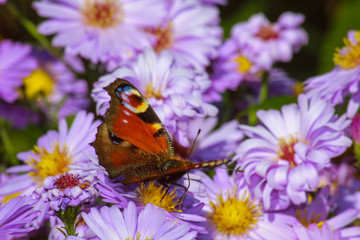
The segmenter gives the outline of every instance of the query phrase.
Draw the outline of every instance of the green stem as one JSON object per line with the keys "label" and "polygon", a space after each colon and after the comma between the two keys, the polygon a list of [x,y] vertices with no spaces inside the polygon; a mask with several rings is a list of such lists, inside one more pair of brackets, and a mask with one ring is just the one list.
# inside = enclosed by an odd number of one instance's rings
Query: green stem
{"label": "green stem", "polygon": [[38,41],[41,45],[51,53],[54,55],[61,61],[70,69],[75,73],[77,73],[72,66],[67,63],[64,59],[61,53],[58,49],[53,47],[48,39],[37,31],[37,25],[32,22],[29,20],[21,13],[13,2],[8,1],[6,5],[11,13],[15,16],[22,25],[34,39]]}
{"label": "green stem", "polygon": [[60,211],[56,213],[56,216],[63,222],[65,227],[64,228],[66,231],[67,236],[77,236],[76,229],[77,224],[75,224],[77,217],[81,211],[81,209],[79,206],[75,207],[71,207],[69,206],[64,210],[66,211]]}
{"label": "green stem", "polygon": [[56,49],[54,49],[46,37],[38,33],[36,25],[23,16],[13,2],[8,1],[6,5],[11,13],[15,16],[24,27],[30,34],[32,36],[44,47],[55,54],[56,56],[60,56],[60,55]]}
{"label": "green stem", "polygon": [[5,123],[2,120],[0,123],[1,127],[0,128],[0,137],[6,152],[10,159],[10,165],[12,165],[14,166],[18,164],[18,161],[14,153],[14,149],[12,145],[11,141],[9,137],[8,132],[6,129]]}
{"label": "green stem", "polygon": [[263,76],[261,85],[259,95],[258,104],[261,104],[265,102],[268,96],[268,86],[269,88],[268,76],[267,74],[263,74],[265,75]]}

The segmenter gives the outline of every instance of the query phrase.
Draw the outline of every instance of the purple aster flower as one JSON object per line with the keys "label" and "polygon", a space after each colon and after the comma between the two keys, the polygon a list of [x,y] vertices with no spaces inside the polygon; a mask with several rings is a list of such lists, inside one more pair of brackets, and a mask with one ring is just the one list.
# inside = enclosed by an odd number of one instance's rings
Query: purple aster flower
{"label": "purple aster flower", "polygon": [[[353,209],[348,209],[340,213],[334,215],[332,203],[330,202],[329,191],[329,187],[325,187],[319,192],[314,200],[309,200],[310,202],[308,205],[297,207],[292,206],[287,210],[288,214],[292,215],[297,218],[297,222],[293,226],[294,231],[298,237],[297,239],[333,239],[328,234],[336,239],[358,239],[360,236],[360,227],[353,227],[349,226],[357,217],[359,213],[359,210]],[[329,218],[327,217],[332,215],[333,217]]]}
{"label": "purple aster flower", "polygon": [[204,235],[200,235],[200,239],[271,239],[294,239],[294,234],[291,228],[291,223],[296,223],[296,218],[279,213],[267,213],[262,210],[262,203],[255,197],[251,193],[245,183],[244,178],[242,173],[229,176],[226,169],[217,168],[213,179],[202,172],[191,174],[199,179],[198,184],[191,184],[189,191],[193,193],[195,197],[205,204],[204,210],[204,214],[208,219],[207,226],[208,234]]}
{"label": "purple aster flower", "polygon": [[329,240],[327,239],[336,240],[355,240],[359,239],[360,233],[360,228],[358,227],[351,227],[341,231],[339,230],[333,230],[328,222],[324,222],[320,227],[318,224],[310,224],[309,226],[305,227],[303,225],[299,224],[293,227],[296,234],[296,239],[301,240],[309,240],[313,239],[320,240]]}
{"label": "purple aster flower", "polygon": [[355,142],[360,143],[360,115],[358,114],[353,117],[352,122],[350,126],[351,133],[352,137]]}
{"label": "purple aster flower", "polygon": [[[234,152],[244,135],[238,128],[238,124],[236,120],[231,121],[222,125],[219,129],[213,130],[218,122],[218,119],[214,117],[209,118],[197,118],[179,124],[179,128],[183,130],[182,132],[186,133],[184,137],[188,137],[189,139],[180,140],[183,142],[187,142],[188,148],[182,148],[179,146],[175,145],[175,152],[184,158],[188,158],[190,148],[193,148],[190,159],[196,161],[223,159],[229,158]],[[201,131],[196,141],[194,142],[199,128]]]}
{"label": "purple aster flower", "polygon": [[95,116],[91,113],[88,114],[82,110],[76,116],[69,130],[65,119],[59,120],[59,131],[51,130],[37,140],[37,144],[32,151],[22,152],[18,154],[18,158],[26,163],[24,165],[12,167],[7,170],[8,173],[25,173],[14,177],[3,186],[0,190],[0,196],[4,196],[15,193],[20,192],[26,195],[30,195],[36,187],[42,185],[45,178],[49,176],[55,176],[66,172],[72,169],[89,170],[99,169],[98,163],[93,161],[97,159],[94,149],[88,144],[94,141],[97,127],[101,123],[98,121],[93,122]]}
{"label": "purple aster flower", "polygon": [[278,61],[287,62],[291,60],[293,54],[300,49],[301,46],[307,43],[307,34],[300,26],[304,20],[304,16],[301,14],[297,14],[289,12],[286,12],[281,15],[276,23],[270,23],[262,13],[254,15],[246,22],[235,25],[232,30],[232,35],[236,40],[236,41],[241,47],[250,49],[253,53],[262,63],[261,65],[270,67],[273,63]]}
{"label": "purple aster flower", "polygon": [[37,67],[29,76],[24,79],[24,94],[27,99],[34,101],[50,116],[56,115],[60,118],[62,118],[78,112],[87,108],[90,102],[87,96],[88,92],[86,80],[77,80],[72,72],[68,69],[64,63],[56,59],[45,52],[38,52],[34,51],[33,54],[37,60]]}
{"label": "purple aster flower", "polygon": [[205,4],[213,5],[217,4],[221,5],[225,5],[227,4],[227,0],[199,0]]}
{"label": "purple aster flower", "polygon": [[61,211],[65,211],[66,207],[69,206],[74,207],[86,204],[87,206],[93,204],[95,200],[98,196],[98,192],[94,186],[97,180],[94,173],[92,174],[87,173],[82,175],[79,171],[74,173],[70,171],[61,175],[55,176],[50,176],[45,179],[43,185],[34,190],[33,196],[37,199],[41,200],[40,199],[44,202],[49,202],[50,210],[49,215],[53,215],[55,210],[55,212]]}
{"label": "purple aster flower", "polygon": [[5,204],[0,207],[0,239],[12,239],[11,236],[16,235],[27,233],[35,229],[33,226],[29,226],[31,222],[37,218],[38,212],[32,208],[36,201],[30,197],[21,196],[14,198]]}
{"label": "purple aster flower", "polygon": [[27,125],[31,123],[34,124],[38,123],[40,120],[40,116],[34,112],[30,109],[23,106],[18,105],[14,104],[10,104],[6,102],[0,100],[0,118],[4,118],[10,122],[12,127],[20,129],[24,129]]}
{"label": "purple aster flower", "polygon": [[217,47],[221,44],[222,30],[219,25],[219,11],[215,6],[205,5],[201,4],[199,1],[189,0],[176,0],[169,2],[168,6],[166,19],[156,26],[144,29],[153,35],[153,48],[158,53],[165,49],[169,51],[180,65],[190,67],[194,67],[197,69],[204,69],[217,54]]}
{"label": "purple aster flower", "polygon": [[221,93],[228,89],[235,90],[242,82],[247,81],[260,81],[264,71],[267,67],[262,65],[260,60],[255,56],[246,48],[242,49],[238,42],[236,38],[232,36],[230,39],[226,40],[224,44],[220,48],[218,57],[213,64],[213,73],[211,77],[212,81],[211,87],[207,90],[206,95],[207,101],[221,101]]}
{"label": "purple aster flower", "polygon": [[212,77],[213,83],[207,94],[208,101],[221,101],[221,93],[228,89],[236,90],[240,83],[247,81],[259,81],[265,72],[269,72],[275,62],[280,61],[286,62],[290,61],[294,52],[298,50],[303,45],[307,43],[307,34],[298,26],[303,22],[304,18],[301,14],[297,14],[286,12],[281,15],[277,23],[270,23],[263,14],[257,14],[251,17],[248,22],[238,24],[233,27],[231,33],[231,37],[220,47],[218,57],[213,66],[213,73]]}
{"label": "purple aster flower", "polygon": [[35,2],[34,6],[40,16],[50,18],[39,26],[39,32],[46,35],[56,34],[52,42],[54,46],[58,46],[65,47],[66,52],[73,54],[79,54],[95,63],[98,62],[119,61],[128,59],[134,56],[138,50],[151,45],[148,35],[141,28],[152,27],[162,22],[165,12],[165,6],[164,1],[152,0],[141,0],[135,2],[131,0],[82,0],[78,1],[64,0],[43,0],[45,1]]}
{"label": "purple aster flower", "polygon": [[149,203],[138,215],[136,207],[134,203],[130,202],[126,209],[125,207],[123,214],[117,206],[107,207],[102,207],[100,211],[93,207],[88,214],[82,212],[82,217],[91,230],[102,240],[109,239],[115,240],[119,239],[162,239],[166,240],[179,239],[193,239],[197,233],[193,231],[190,231],[190,227],[188,224],[184,223],[179,224],[175,219],[167,221],[166,218],[166,213],[164,210]]}
{"label": "purple aster flower", "polygon": [[286,209],[291,202],[297,205],[306,201],[306,192],[315,190],[319,184],[319,171],[331,166],[331,158],[338,156],[344,152],[351,144],[351,140],[344,135],[344,129],[349,126],[350,122],[344,115],[340,117],[334,114],[334,109],[324,101],[317,99],[309,99],[304,95],[299,95],[298,104],[292,104],[281,107],[281,111],[271,110],[257,112],[257,116],[264,126],[259,125],[254,127],[243,125],[239,126],[249,138],[241,143],[237,150],[236,158],[241,168],[244,169],[247,182],[256,188],[256,195],[262,199],[266,209]]}
{"label": "purple aster flower", "polygon": [[305,90],[307,95],[311,97],[316,96],[326,101],[333,106],[344,103],[344,99],[350,96],[350,99],[347,105],[347,113],[349,117],[353,117],[359,109],[360,101],[359,80],[360,82],[360,65],[358,59],[360,55],[359,45],[360,46],[360,31],[348,31],[348,37],[344,40],[345,46],[338,50],[334,57],[335,68],[329,72],[322,75],[309,78],[305,83]]}
{"label": "purple aster flower", "polygon": [[36,61],[30,56],[31,46],[19,43],[15,43],[8,40],[4,40],[0,42],[0,86],[1,84],[0,93],[0,98],[10,103],[14,102],[19,96],[17,89],[22,85],[24,77],[27,77],[36,66]]}
{"label": "purple aster flower", "polygon": [[136,184],[129,186],[124,186],[120,183],[114,183],[107,178],[100,181],[97,187],[101,196],[103,201],[113,204],[119,208],[123,208],[127,206],[129,202],[135,203],[138,209],[141,210],[150,203],[163,209],[166,211],[166,215],[168,219],[176,219],[180,222],[186,222],[194,231],[202,233],[206,233],[205,227],[199,225],[206,220],[204,217],[198,215],[203,206],[203,204],[187,194],[183,196],[184,192],[172,187],[168,190],[161,185],[157,184],[154,182]]}
{"label": "purple aster flower", "polygon": [[[110,97],[103,88],[118,78],[126,79],[137,87],[147,99],[164,124],[170,135],[174,134],[176,138],[179,130],[177,124],[178,121],[186,121],[191,118],[198,117],[202,117],[208,115],[213,116],[217,114],[217,108],[214,106],[203,101],[202,96],[203,92],[210,86],[211,82],[204,73],[177,66],[173,57],[166,50],[157,55],[150,49],[146,49],[145,53],[139,55],[136,61],[124,67],[119,68],[112,73],[102,77],[94,85],[92,92],[92,96],[97,104],[97,114],[104,115],[109,106]],[[186,145],[186,142],[182,142],[177,138],[181,145]]]}

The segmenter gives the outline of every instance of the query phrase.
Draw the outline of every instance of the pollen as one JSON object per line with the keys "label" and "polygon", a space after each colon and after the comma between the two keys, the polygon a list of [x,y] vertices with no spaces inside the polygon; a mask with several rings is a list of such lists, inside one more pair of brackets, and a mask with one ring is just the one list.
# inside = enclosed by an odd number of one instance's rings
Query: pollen
{"label": "pollen", "polygon": [[236,188],[231,192],[229,192],[226,201],[221,194],[217,196],[217,202],[210,202],[210,206],[212,209],[212,213],[209,214],[208,217],[214,224],[218,232],[228,235],[235,235],[246,236],[250,231],[256,227],[258,220],[262,213],[261,211],[261,207],[255,204],[254,200],[250,200],[250,194],[246,192],[240,197],[236,192]]}
{"label": "pollen", "polygon": [[356,43],[351,42],[348,38],[344,38],[344,47],[340,49],[341,48],[337,48],[333,58],[335,65],[339,66],[344,69],[351,69],[359,66],[360,64],[360,32],[358,31],[354,33],[354,37],[356,41]]}
{"label": "pollen", "polygon": [[50,76],[49,74],[44,71],[40,69],[37,69],[32,72],[30,76],[29,76],[23,79],[24,83],[25,95],[28,99],[37,99],[42,96],[46,96],[50,95],[53,91],[54,87],[54,81]]}
{"label": "pollen", "polygon": [[116,25],[122,21],[124,16],[123,11],[119,2],[114,0],[86,0],[85,6],[82,10],[82,14],[84,23],[91,26],[102,28],[107,28],[112,27]]}
{"label": "pollen", "polygon": [[85,182],[85,184],[80,184],[79,179],[79,178],[77,175],[65,173],[66,174],[64,174],[60,176],[55,180],[55,184],[59,190],[63,191],[64,190],[67,188],[72,188],[76,186],[78,186],[82,189],[85,189],[87,185],[88,187],[88,182]]}
{"label": "pollen", "polygon": [[32,158],[28,163],[31,167],[35,170],[29,174],[38,184],[42,184],[44,179],[49,176],[61,175],[69,170],[68,166],[72,163],[70,155],[66,146],[60,147],[58,143],[56,143],[53,148],[52,152],[47,151],[45,148],[40,148],[35,146],[33,153],[37,156],[38,160]]}
{"label": "pollen", "polygon": [[173,42],[173,38],[172,25],[173,24],[169,23],[165,26],[159,26],[155,28],[150,29],[146,29],[144,30],[152,34],[156,37],[156,41],[154,45],[153,46],[154,51],[158,53],[162,51],[162,50],[169,49],[171,46]]}
{"label": "pollen", "polygon": [[238,64],[237,69],[238,71],[242,73],[246,73],[251,69],[252,65],[252,64],[245,56],[241,55],[239,57],[235,58],[235,62]]}
{"label": "pollen", "polygon": [[259,30],[256,35],[257,37],[262,39],[262,40],[266,41],[274,39],[278,39],[279,37],[279,36],[278,32],[276,32],[271,24],[267,24],[269,25],[265,25],[261,26]]}
{"label": "pollen", "polygon": [[278,144],[280,149],[277,151],[277,155],[278,155],[280,159],[287,160],[289,163],[291,167],[295,167],[297,165],[295,161],[295,152],[294,147],[298,140],[297,138],[291,135],[286,139],[287,138],[279,138]]}
{"label": "pollen", "polygon": [[161,95],[161,91],[160,90],[156,90],[153,85],[153,83],[149,83],[146,85],[145,92],[145,97],[148,98],[152,98],[152,97],[160,100],[165,98]]}
{"label": "pollen", "polygon": [[149,203],[151,203],[164,209],[169,212],[174,211],[181,212],[181,210],[177,210],[176,207],[180,204],[180,200],[175,198],[178,196],[174,193],[176,189],[169,193],[166,193],[166,189],[162,186],[155,185],[154,181],[151,181],[146,187],[144,183],[141,183],[140,187],[137,190],[138,195],[144,206]]}
{"label": "pollen", "polygon": [[296,217],[303,226],[308,227],[308,226],[313,223],[317,224],[321,224],[317,226],[321,227],[322,223],[320,222],[319,221],[321,217],[321,213],[315,214],[317,213],[312,213],[311,216],[308,216],[308,208],[306,208],[302,210],[296,210]]}

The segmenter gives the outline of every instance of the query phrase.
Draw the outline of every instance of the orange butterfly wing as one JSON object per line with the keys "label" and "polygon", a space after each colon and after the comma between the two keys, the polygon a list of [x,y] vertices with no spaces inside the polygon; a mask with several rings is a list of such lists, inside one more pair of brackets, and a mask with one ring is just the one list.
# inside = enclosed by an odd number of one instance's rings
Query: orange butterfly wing
{"label": "orange butterfly wing", "polygon": [[132,84],[125,80],[121,79],[117,79],[105,88],[111,97],[110,106],[105,116],[105,121],[99,127],[95,142],[91,144],[95,147],[96,152],[99,157],[100,163],[109,173],[111,178],[122,174],[127,175],[131,171],[132,176],[142,176],[145,171],[149,172],[153,169],[157,171],[159,163],[174,156],[174,152],[172,146],[170,138],[160,120],[144,96]]}

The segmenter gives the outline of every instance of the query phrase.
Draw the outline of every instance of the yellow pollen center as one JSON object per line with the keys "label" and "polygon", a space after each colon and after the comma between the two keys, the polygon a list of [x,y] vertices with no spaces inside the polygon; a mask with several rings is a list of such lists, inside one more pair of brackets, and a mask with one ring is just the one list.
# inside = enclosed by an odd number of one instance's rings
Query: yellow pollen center
{"label": "yellow pollen center", "polygon": [[294,167],[297,165],[294,158],[295,152],[294,147],[298,140],[297,138],[291,135],[286,139],[287,138],[279,138],[279,140],[278,144],[280,149],[277,152],[278,157],[281,159],[289,161],[290,167]]}
{"label": "yellow pollen center", "polygon": [[149,237],[151,238],[145,237],[147,238],[141,238],[141,234],[138,232],[137,231],[136,236],[135,238],[131,237],[126,238],[125,240],[141,240],[139,239],[148,240],[152,240],[153,238],[153,234]]}
{"label": "yellow pollen center", "polygon": [[174,211],[181,212],[181,210],[176,210],[176,207],[180,204],[180,199],[176,200],[174,199],[178,196],[175,193],[176,188],[170,193],[166,193],[166,189],[161,186],[159,186],[155,185],[154,181],[151,181],[146,187],[144,183],[141,183],[140,188],[137,189],[138,194],[140,199],[144,205],[145,207],[147,203],[151,203],[164,209],[169,212]]}
{"label": "yellow pollen center", "polygon": [[242,73],[246,73],[251,69],[252,65],[252,63],[244,56],[240,55],[239,57],[235,58],[235,62],[238,63],[237,70]]}
{"label": "yellow pollen center", "polygon": [[156,37],[157,41],[155,43],[153,47],[154,51],[158,53],[162,51],[162,50],[169,49],[171,46],[173,42],[173,38],[172,25],[173,24],[169,23],[165,26],[159,26],[155,28],[147,29],[144,30],[152,34]]}
{"label": "yellow pollen center", "polygon": [[145,91],[145,97],[147,98],[151,98],[153,97],[160,100],[165,98],[161,95],[161,91],[154,88],[152,83],[148,83],[146,86]]}
{"label": "yellow pollen center", "polygon": [[224,200],[223,196],[221,194],[217,196],[217,203],[209,202],[212,209],[212,213],[210,213],[208,217],[214,224],[219,232],[229,235],[236,234],[234,235],[246,236],[250,230],[255,228],[258,221],[258,217],[261,216],[261,207],[260,207],[254,203],[254,200],[250,200],[250,196],[248,193],[244,193],[243,196],[239,197],[235,190],[231,193],[229,193],[228,199]]}
{"label": "yellow pollen center", "polygon": [[308,209],[306,208],[302,210],[299,210],[301,209],[296,210],[296,217],[303,226],[307,227],[311,224],[314,223],[318,224],[319,228],[320,226],[321,228],[322,222],[319,222],[320,217],[321,219],[321,215],[319,212],[318,214],[312,213],[312,214],[309,219],[308,214]]}
{"label": "yellow pollen center", "polygon": [[70,154],[68,152],[68,148],[67,150],[66,145],[62,149],[57,142],[53,148],[53,152],[49,152],[44,148],[40,148],[36,146],[34,148],[36,149],[32,152],[38,156],[39,160],[32,159],[27,163],[33,167],[34,171],[28,174],[34,178],[34,179],[38,184],[42,184],[44,179],[49,176],[53,176],[62,174],[70,170],[68,166],[72,163]]}
{"label": "yellow pollen center", "polygon": [[295,96],[299,96],[300,94],[304,93],[304,85],[300,82],[296,82],[293,87],[293,91]]}
{"label": "yellow pollen center", "polygon": [[341,49],[337,48],[333,58],[335,65],[339,66],[344,69],[351,69],[359,66],[360,64],[360,33],[358,30],[354,35],[355,38],[357,43],[356,44],[352,43],[349,39],[345,38],[343,39],[345,47],[341,48]]}
{"label": "yellow pollen center", "polygon": [[46,96],[50,95],[53,91],[54,85],[54,81],[50,76],[49,74],[44,71],[40,69],[35,69],[31,74],[31,75],[25,78],[24,79],[25,96],[29,99],[37,99],[42,96]]}
{"label": "yellow pollen center", "polygon": [[122,8],[120,3],[114,0],[86,0],[85,6],[82,10],[83,20],[86,25],[88,25],[102,28],[106,28],[111,27],[116,25],[122,21],[124,16]]}

